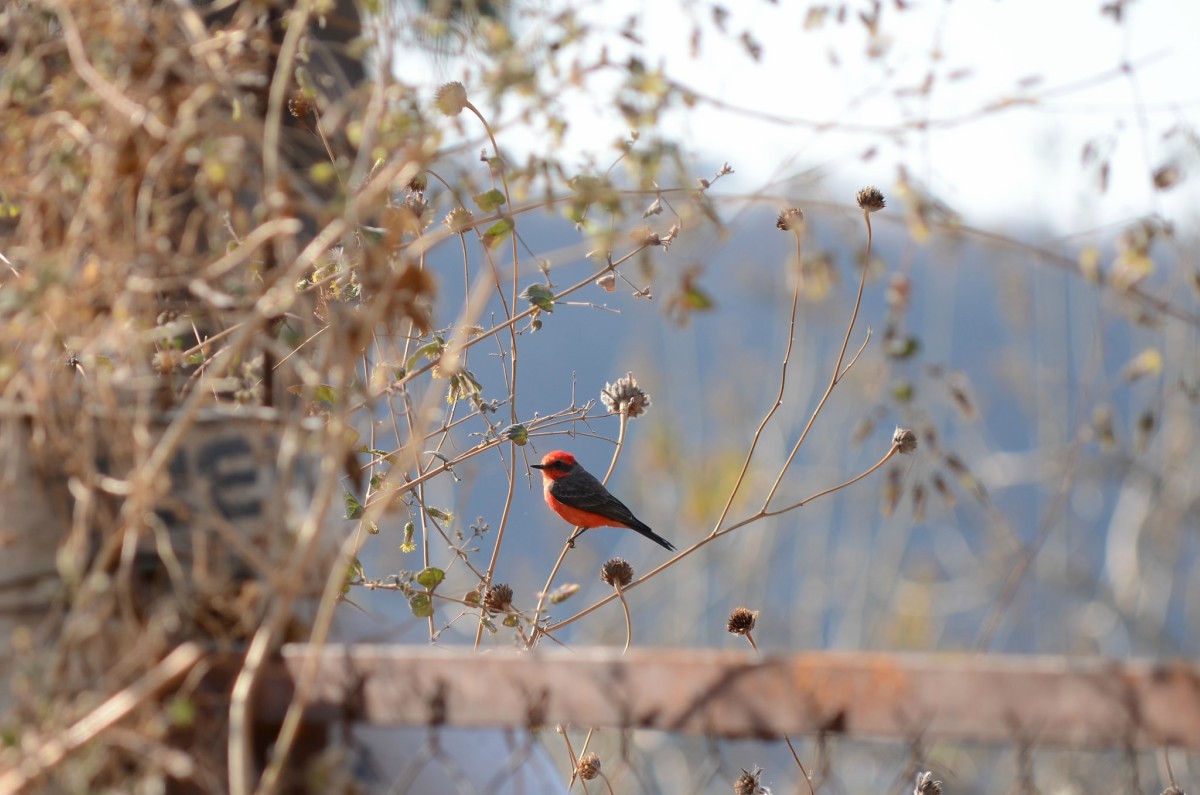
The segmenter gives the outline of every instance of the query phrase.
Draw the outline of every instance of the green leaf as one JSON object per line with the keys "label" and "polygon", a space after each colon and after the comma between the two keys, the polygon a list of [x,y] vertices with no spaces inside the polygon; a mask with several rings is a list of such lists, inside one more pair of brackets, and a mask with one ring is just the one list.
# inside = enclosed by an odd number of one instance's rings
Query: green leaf
{"label": "green leaf", "polygon": [[310,169],[310,176],[312,180],[318,184],[325,184],[333,182],[337,177],[337,173],[334,167],[330,162],[322,161],[313,165]]}
{"label": "green leaf", "polygon": [[409,601],[410,608],[415,616],[419,618],[427,618],[432,616],[434,612],[432,602],[430,598],[427,594],[414,594]]}
{"label": "green leaf", "polygon": [[432,590],[444,580],[445,576],[445,572],[439,568],[433,567],[427,567],[416,575],[416,582],[428,590]]}
{"label": "green leaf", "polygon": [[363,513],[363,507],[356,497],[348,490],[344,492],[344,502],[347,519],[357,519],[361,517]]}
{"label": "green leaf", "polygon": [[172,726],[186,728],[194,725],[197,712],[195,702],[183,696],[175,696],[168,704],[167,712]]}
{"label": "green leaf", "polygon": [[502,438],[511,441],[519,446],[524,446],[528,440],[528,429],[522,424],[514,424],[506,427],[498,434]]}
{"label": "green leaf", "polygon": [[435,507],[426,507],[426,513],[432,518],[449,523],[453,521],[453,513],[445,511]]}
{"label": "green leaf", "polygon": [[342,593],[348,593],[352,585],[356,583],[361,582],[365,579],[364,572],[360,562],[355,558],[351,563],[347,564],[344,574],[344,581],[341,590]]}
{"label": "green leaf", "polygon": [[409,358],[406,362],[405,370],[411,370],[419,359],[424,358],[428,360],[438,359],[445,347],[445,342],[441,337],[437,337],[431,342],[418,348]]}
{"label": "green leaf", "polygon": [[289,392],[302,397],[310,401],[322,404],[329,409],[335,406],[338,401],[338,392],[333,386],[325,384],[317,384],[315,385],[295,385],[288,388]]}
{"label": "green leaf", "polygon": [[895,339],[889,342],[885,347],[885,351],[889,357],[899,359],[907,359],[916,355],[921,350],[921,342],[917,337],[909,336],[902,339]]}
{"label": "green leaf", "polygon": [[692,286],[685,291],[685,299],[690,309],[700,311],[712,309],[714,305],[713,301],[707,293],[698,287]]}
{"label": "green leaf", "polygon": [[495,189],[474,195],[473,199],[482,212],[489,213],[494,211],[506,203],[506,199],[502,191]]}
{"label": "green leaf", "polygon": [[428,450],[423,453],[429,455],[438,460],[448,467],[452,464],[451,459],[445,455],[435,450]]}
{"label": "green leaf", "polygon": [[519,297],[527,300],[537,308],[548,313],[552,313],[554,305],[554,295],[552,291],[544,285],[535,283],[530,285],[521,292]]}
{"label": "green leaf", "polygon": [[515,614],[507,614],[502,622],[505,627],[514,628],[518,626],[519,622],[519,617]]}
{"label": "green leaf", "polygon": [[485,245],[489,247],[497,244],[510,234],[514,227],[513,221],[508,218],[503,218],[494,224],[484,232],[483,236]]}
{"label": "green leaf", "polygon": [[472,605],[477,605],[482,601],[479,591],[473,590],[465,594],[463,601]]}
{"label": "green leaf", "polygon": [[453,404],[460,400],[477,395],[482,392],[482,387],[471,371],[463,369],[449,377],[449,387],[447,395],[447,402]]}

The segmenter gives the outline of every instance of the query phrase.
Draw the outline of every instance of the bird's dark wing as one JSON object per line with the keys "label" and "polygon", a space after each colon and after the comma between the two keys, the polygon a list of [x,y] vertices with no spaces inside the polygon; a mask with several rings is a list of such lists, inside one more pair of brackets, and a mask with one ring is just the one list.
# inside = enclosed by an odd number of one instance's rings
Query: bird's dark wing
{"label": "bird's dark wing", "polygon": [[548,493],[561,503],[569,507],[600,515],[622,526],[632,529],[668,550],[675,550],[674,545],[656,533],[648,526],[633,515],[629,508],[610,493],[602,483],[589,473],[584,471],[575,473],[570,477],[564,478],[551,482],[548,488]]}
{"label": "bird's dark wing", "polygon": [[611,494],[601,482],[588,472],[582,471],[552,482],[549,487],[549,493],[558,501],[569,507],[590,512],[626,524],[639,523],[628,507]]}

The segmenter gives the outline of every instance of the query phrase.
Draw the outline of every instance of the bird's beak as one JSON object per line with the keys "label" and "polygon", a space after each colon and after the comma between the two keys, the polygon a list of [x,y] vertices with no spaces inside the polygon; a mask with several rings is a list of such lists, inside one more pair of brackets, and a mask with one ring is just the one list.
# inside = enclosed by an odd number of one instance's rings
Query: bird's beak
{"label": "bird's beak", "polygon": [[545,466],[541,464],[535,464],[537,463],[529,465],[533,468],[540,470],[545,469]]}

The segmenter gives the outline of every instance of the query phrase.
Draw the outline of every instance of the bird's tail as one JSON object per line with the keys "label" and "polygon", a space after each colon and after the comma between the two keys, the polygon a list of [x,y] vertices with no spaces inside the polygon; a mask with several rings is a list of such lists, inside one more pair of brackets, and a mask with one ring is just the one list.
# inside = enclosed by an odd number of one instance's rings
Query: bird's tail
{"label": "bird's tail", "polygon": [[650,527],[639,521],[636,521],[628,526],[632,529],[670,551],[675,551],[676,547],[664,538],[655,533]]}

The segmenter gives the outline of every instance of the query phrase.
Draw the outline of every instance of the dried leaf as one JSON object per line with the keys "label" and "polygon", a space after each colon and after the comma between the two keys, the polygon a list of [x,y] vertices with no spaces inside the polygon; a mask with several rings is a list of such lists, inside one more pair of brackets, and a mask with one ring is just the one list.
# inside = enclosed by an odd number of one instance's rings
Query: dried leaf
{"label": "dried leaf", "polygon": [[561,586],[550,593],[548,599],[551,604],[558,604],[568,599],[580,590],[581,586],[576,583],[568,583]]}

